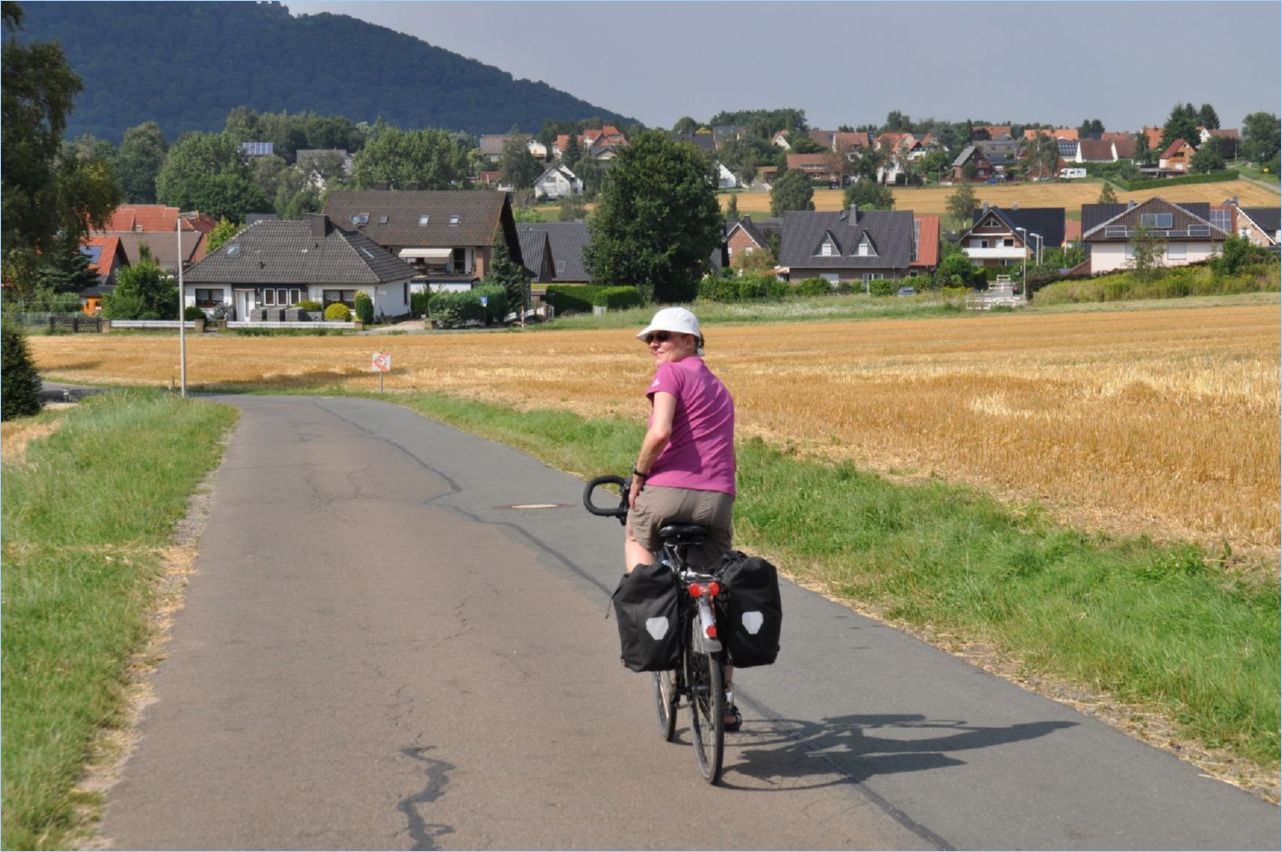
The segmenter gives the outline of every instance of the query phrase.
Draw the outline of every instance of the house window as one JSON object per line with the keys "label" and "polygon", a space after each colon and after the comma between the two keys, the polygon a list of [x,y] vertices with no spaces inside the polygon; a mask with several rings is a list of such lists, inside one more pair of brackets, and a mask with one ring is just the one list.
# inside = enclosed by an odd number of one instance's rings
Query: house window
{"label": "house window", "polygon": [[195,306],[202,308],[213,308],[224,302],[224,290],[220,288],[218,289],[195,289]]}
{"label": "house window", "polygon": [[1003,239],[1003,247],[1014,247],[1014,240],[1010,238],[1005,238],[1007,239]]}
{"label": "house window", "polygon": [[389,221],[389,215],[385,214],[379,216],[379,225],[387,225]]}
{"label": "house window", "polygon": [[428,224],[430,220],[430,214],[421,214],[418,220],[418,224],[421,226],[424,226]]}
{"label": "house window", "polygon": [[1168,229],[1172,228],[1173,224],[1173,214],[1169,213],[1149,213],[1140,215],[1140,225],[1145,228]]}
{"label": "house window", "polygon": [[821,256],[828,257],[833,255],[833,246],[831,242],[825,241],[821,247]]}
{"label": "house window", "polygon": [[275,290],[264,290],[262,293],[262,304],[266,306],[275,306]]}
{"label": "house window", "polygon": [[1230,234],[1231,222],[1232,218],[1230,210],[1225,208],[1211,209],[1211,224],[1225,232]]}
{"label": "house window", "polygon": [[1167,258],[1173,260],[1187,260],[1187,245],[1182,243],[1169,243],[1167,247]]}
{"label": "house window", "polygon": [[350,308],[354,308],[354,301],[357,290],[335,290],[327,289],[322,291],[322,298],[323,306],[326,307],[331,304],[338,303],[344,304]]}
{"label": "house window", "polygon": [[449,219],[449,225],[456,226],[460,224],[461,218],[460,214],[452,214]]}
{"label": "house window", "polygon": [[350,218],[351,223],[358,226],[367,224],[369,220],[369,213],[355,213]]}
{"label": "house window", "polygon": [[836,273],[821,273],[820,278],[825,281],[834,286],[840,283],[840,276]]}
{"label": "house window", "polygon": [[979,241],[980,243],[979,248],[986,249],[990,247],[989,240],[984,239]]}
{"label": "house window", "polygon": [[876,255],[875,254],[869,241],[866,237],[859,243],[857,254],[864,257]]}
{"label": "house window", "polygon": [[866,283],[876,280],[880,280],[884,277],[883,273],[871,272],[863,273],[863,281]]}
{"label": "house window", "polygon": [[467,248],[454,248],[452,254],[452,267],[451,271],[454,273],[465,273],[470,271],[467,262]]}

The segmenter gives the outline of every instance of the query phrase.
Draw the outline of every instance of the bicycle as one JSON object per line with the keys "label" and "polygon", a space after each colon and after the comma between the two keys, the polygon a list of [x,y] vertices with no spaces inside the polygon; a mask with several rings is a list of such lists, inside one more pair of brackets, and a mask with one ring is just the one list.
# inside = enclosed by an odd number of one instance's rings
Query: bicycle
{"label": "bicycle", "polygon": [[[690,728],[697,766],[705,780],[714,785],[720,780],[724,753],[725,695],[724,672],[727,652],[718,637],[714,601],[722,590],[717,576],[692,569],[686,561],[687,548],[703,543],[708,533],[707,527],[690,524],[674,524],[661,527],[662,548],[655,556],[659,563],[669,568],[678,587],[678,633],[680,650],[676,669],[652,672],[659,729],[666,742],[675,742],[678,711],[683,698],[690,709]],[[585,508],[593,515],[616,518],[622,523],[626,523],[631,478],[608,475],[594,478],[586,485],[583,497]],[[604,484],[620,487],[621,499],[617,507],[603,508],[593,503],[592,493]]]}

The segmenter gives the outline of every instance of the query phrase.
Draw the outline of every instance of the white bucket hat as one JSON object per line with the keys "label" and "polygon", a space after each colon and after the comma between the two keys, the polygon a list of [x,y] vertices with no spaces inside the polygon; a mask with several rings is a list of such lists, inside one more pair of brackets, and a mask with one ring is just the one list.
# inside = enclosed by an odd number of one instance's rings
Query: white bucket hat
{"label": "white bucket hat", "polygon": [[701,349],[704,343],[697,318],[691,311],[680,307],[668,307],[660,310],[656,313],[648,326],[635,336],[639,339],[644,340],[652,333],[658,331],[665,331],[695,336]]}

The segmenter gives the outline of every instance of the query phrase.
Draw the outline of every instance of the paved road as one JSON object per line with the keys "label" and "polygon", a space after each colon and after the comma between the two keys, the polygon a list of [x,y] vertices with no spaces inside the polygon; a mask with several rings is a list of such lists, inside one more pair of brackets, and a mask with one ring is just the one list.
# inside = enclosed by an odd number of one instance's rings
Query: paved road
{"label": "paved road", "polygon": [[242,418],[220,470],[193,580],[141,726],[140,743],[108,797],[102,836],[118,848],[225,849],[845,848],[1106,849],[1279,849],[1279,809],[1202,775],[1193,767],[794,586],[785,587],[783,649],[777,666],[741,672],[738,689],[745,731],[730,738],[724,787],[711,789],[696,774],[690,747],[663,743],[655,729],[647,677],[623,670],[605,604],[619,574],[619,525],[581,511],[579,482],[520,454],[431,423],[391,404],[350,399],[240,397]]}

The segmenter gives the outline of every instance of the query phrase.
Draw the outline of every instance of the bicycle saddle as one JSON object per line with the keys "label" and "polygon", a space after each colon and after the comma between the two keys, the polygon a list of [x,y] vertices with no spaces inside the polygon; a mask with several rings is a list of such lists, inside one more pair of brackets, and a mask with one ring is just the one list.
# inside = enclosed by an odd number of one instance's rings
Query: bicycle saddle
{"label": "bicycle saddle", "polygon": [[659,536],[666,542],[673,544],[697,545],[703,543],[707,537],[708,531],[705,526],[694,524],[671,524],[660,527]]}

